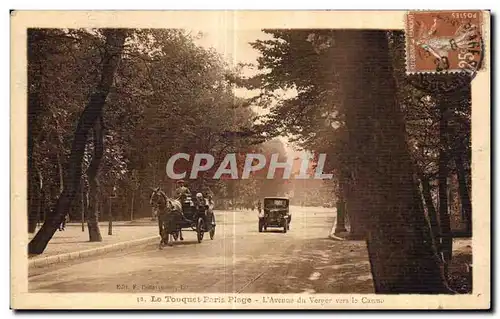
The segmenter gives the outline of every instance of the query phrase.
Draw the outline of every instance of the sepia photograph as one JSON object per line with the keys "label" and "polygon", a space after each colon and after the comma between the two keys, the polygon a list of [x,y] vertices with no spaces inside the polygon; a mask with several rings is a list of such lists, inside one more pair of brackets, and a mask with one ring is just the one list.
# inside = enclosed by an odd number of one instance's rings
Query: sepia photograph
{"label": "sepia photograph", "polygon": [[11,143],[11,307],[17,309],[410,309],[490,309],[490,297],[490,41],[490,11],[195,11],[191,12],[57,11],[11,11],[12,134]]}

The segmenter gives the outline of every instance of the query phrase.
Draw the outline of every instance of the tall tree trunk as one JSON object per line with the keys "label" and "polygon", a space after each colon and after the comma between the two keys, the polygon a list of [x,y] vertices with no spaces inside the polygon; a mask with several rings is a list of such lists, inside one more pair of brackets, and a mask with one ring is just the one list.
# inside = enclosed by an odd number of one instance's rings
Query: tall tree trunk
{"label": "tall tree trunk", "polygon": [[346,215],[349,219],[349,238],[355,240],[366,240],[366,228],[367,224],[366,221],[363,221],[362,217],[358,212],[363,204],[359,199],[354,191],[354,187],[352,182],[348,185],[348,190],[346,193]]}
{"label": "tall tree trunk", "polygon": [[339,197],[337,200],[336,207],[337,214],[335,230],[334,231],[335,234],[339,234],[347,231],[345,225],[345,220],[346,206],[343,197]]}
{"label": "tall tree trunk", "polygon": [[432,197],[430,182],[428,177],[421,173],[420,177],[422,188],[422,194],[424,199],[428,214],[429,221],[431,226],[431,230],[434,238],[436,238],[440,233],[439,227],[439,223],[437,213]]}
{"label": "tall tree trunk", "polygon": [[132,221],[134,217],[134,208],[135,192],[136,194],[135,188],[132,192],[131,205],[130,216],[130,220]]}
{"label": "tall tree trunk", "polygon": [[354,163],[354,183],[357,199],[361,204],[355,213],[367,221],[367,246],[376,293],[450,293],[441,268],[438,256],[434,247],[429,226],[426,220],[420,194],[414,181],[413,168],[405,138],[405,129],[402,113],[396,99],[396,88],[386,34],[382,31],[334,31],[333,63],[338,75],[338,82],[341,86],[339,94],[346,112],[346,122],[349,133],[349,143],[356,156]]}
{"label": "tall tree trunk", "polygon": [[[59,186],[59,192],[58,196],[60,196],[64,190],[64,175],[62,159],[61,153],[63,153],[59,150],[57,153],[57,164],[58,168]],[[71,206],[70,206],[67,211],[65,216],[69,214],[69,210],[71,209]],[[63,147],[62,142],[60,146],[61,148]]]}
{"label": "tall tree trunk", "polygon": [[464,165],[461,154],[456,154],[455,157],[456,171],[459,187],[460,200],[462,213],[465,223],[465,227],[466,227],[465,231],[467,236],[472,236],[472,206],[468,189],[467,181],[465,176],[465,172]]}
{"label": "tall tree trunk", "polygon": [[41,175],[40,173],[40,191],[39,206],[40,208],[37,214],[38,216],[37,225],[43,223],[41,222],[45,220],[45,213],[47,204],[45,188]]}
{"label": "tall tree trunk", "polygon": [[444,270],[446,277],[448,273],[448,264],[451,259],[452,251],[452,239],[449,208],[448,201],[448,182],[447,184],[449,170],[448,167],[449,162],[448,153],[448,113],[449,111],[445,96],[439,101],[440,119],[439,129],[440,143],[439,158],[438,168],[439,170],[438,177],[439,209],[439,215],[441,235],[441,250],[445,264],[444,265]]}
{"label": "tall tree trunk", "polygon": [[98,204],[99,198],[99,183],[97,175],[104,151],[102,125],[102,117],[100,114],[95,123],[93,130],[94,153],[92,157],[92,160],[87,171],[87,175],[89,180],[89,207],[87,224],[88,222],[89,240],[91,242],[99,242],[103,240],[100,231],[98,222],[99,216]]}
{"label": "tall tree trunk", "polygon": [[86,190],[84,177],[82,176],[80,193],[81,191],[81,229],[83,233],[85,230],[85,219],[87,215],[88,201],[87,193]]}
{"label": "tall tree trunk", "polygon": [[96,88],[90,97],[89,101],[81,115],[75,132],[67,168],[68,172],[65,176],[64,186],[64,190],[58,199],[55,208],[50,212],[41,228],[28,245],[28,254],[42,254],[64,217],[79,190],[82,173],[82,161],[89,132],[102,112],[105,102],[113,82],[114,75],[120,60],[126,35],[126,31],[121,29],[105,29],[106,40],[102,67],[101,78]]}
{"label": "tall tree trunk", "polygon": [[113,220],[112,203],[113,200],[110,196],[108,199],[108,235],[112,235],[112,224]]}
{"label": "tall tree trunk", "polygon": [[47,198],[50,196],[50,187],[48,187],[44,184],[43,177],[40,171],[38,173],[40,184],[40,192],[39,204],[40,210],[38,213],[39,217],[38,219],[40,223],[45,221],[46,217],[46,213],[50,208],[50,199]]}

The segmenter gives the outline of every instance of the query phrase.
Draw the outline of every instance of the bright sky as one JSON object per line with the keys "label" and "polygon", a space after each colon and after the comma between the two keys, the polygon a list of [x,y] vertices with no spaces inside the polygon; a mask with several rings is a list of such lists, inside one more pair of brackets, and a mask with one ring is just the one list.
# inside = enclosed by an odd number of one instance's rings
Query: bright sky
{"label": "bright sky", "polygon": [[[199,45],[208,48],[213,48],[218,52],[223,55],[226,61],[234,66],[239,63],[251,63],[257,65],[257,59],[259,56],[259,52],[253,49],[249,43],[258,39],[263,40],[271,39],[272,37],[259,30],[241,30],[235,31],[227,29],[222,32],[221,29],[202,30],[192,30],[193,35],[199,32],[203,34],[202,38],[195,41]],[[235,89],[235,95],[242,97],[247,97],[256,95],[259,90],[251,91],[244,89]],[[287,153],[292,156],[302,156],[303,152],[294,151],[286,138],[279,138],[284,142]],[[243,75],[248,76],[256,74],[257,70],[245,69]],[[253,106],[254,111],[259,114],[263,114],[267,111],[257,106]]]}

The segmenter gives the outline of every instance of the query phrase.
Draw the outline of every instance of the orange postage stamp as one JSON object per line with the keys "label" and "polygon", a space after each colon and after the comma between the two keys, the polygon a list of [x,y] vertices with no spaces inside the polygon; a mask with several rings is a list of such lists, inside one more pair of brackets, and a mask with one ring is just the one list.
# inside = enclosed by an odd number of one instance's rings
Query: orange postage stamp
{"label": "orange postage stamp", "polygon": [[434,73],[453,72],[466,72],[473,74],[481,68],[484,51],[482,37],[482,11],[413,11],[406,14],[406,73],[415,73],[430,72]]}

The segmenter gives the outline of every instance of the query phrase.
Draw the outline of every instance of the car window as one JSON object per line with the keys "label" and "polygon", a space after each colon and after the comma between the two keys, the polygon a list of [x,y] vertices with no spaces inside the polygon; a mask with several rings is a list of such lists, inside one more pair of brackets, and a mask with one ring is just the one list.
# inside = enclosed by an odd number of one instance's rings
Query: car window
{"label": "car window", "polygon": [[287,201],[285,200],[275,199],[273,200],[266,200],[264,205],[267,207],[275,207],[277,208],[282,207],[286,207],[287,205]]}

